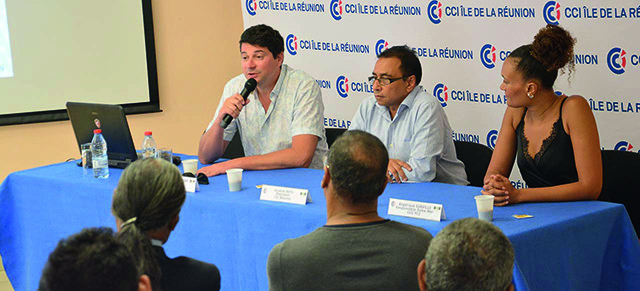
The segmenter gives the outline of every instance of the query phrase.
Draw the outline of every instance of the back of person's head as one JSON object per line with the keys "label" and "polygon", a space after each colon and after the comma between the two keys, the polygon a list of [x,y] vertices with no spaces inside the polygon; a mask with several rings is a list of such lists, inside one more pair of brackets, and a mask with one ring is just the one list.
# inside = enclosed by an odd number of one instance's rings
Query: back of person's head
{"label": "back of person's head", "polygon": [[86,290],[105,291],[131,291],[138,290],[139,279],[142,274],[139,273],[133,256],[127,247],[115,238],[113,231],[109,228],[89,228],[60,241],[56,248],[50,255],[42,275],[40,286],[40,291],[82,291]]}
{"label": "back of person's head", "polygon": [[386,173],[389,160],[387,151],[383,143],[376,137],[363,131],[356,130],[346,131],[346,132],[336,139],[331,148],[328,157],[327,164],[334,190],[340,199],[354,205],[359,205],[371,203],[377,199],[383,192],[387,182],[386,177]]}
{"label": "back of person's head", "polygon": [[247,28],[242,34],[239,42],[240,48],[244,42],[254,46],[265,47],[271,52],[274,58],[284,51],[284,40],[280,33],[276,30],[269,26],[264,24],[260,24]]}
{"label": "back of person's head", "polygon": [[178,169],[172,164],[162,159],[148,158],[133,162],[125,169],[114,192],[112,204],[112,213],[123,222],[119,227],[118,237],[129,247],[132,253],[136,254],[138,267],[151,277],[154,286],[158,286],[160,271],[155,259],[147,232],[167,227],[171,222],[176,220],[186,197],[186,193],[183,180]]}
{"label": "back of person's head", "polygon": [[574,70],[574,55],[573,51],[576,40],[568,31],[557,25],[548,25],[540,30],[534,38],[533,43],[522,46],[511,52],[508,58],[517,61],[516,69],[522,74],[524,80],[536,79],[540,81],[543,87],[548,89],[552,88],[558,75],[558,71],[564,72],[564,68],[568,63],[569,74]]}
{"label": "back of person's head", "polygon": [[157,229],[166,225],[179,214],[186,197],[186,193],[183,180],[177,167],[167,161],[160,159],[149,158],[136,161],[127,167],[123,172],[113,195],[112,208],[113,213],[124,222],[134,219],[129,225],[133,226],[142,231],[147,231]]}
{"label": "back of person's head", "polygon": [[451,223],[442,230],[432,239],[425,257],[425,275],[426,289],[430,291],[461,290],[487,291],[492,290],[497,291],[506,290],[511,286],[514,261],[514,252],[510,242],[500,229],[488,222],[473,218],[465,218]]}
{"label": "back of person's head", "polygon": [[400,69],[404,77],[408,77],[414,75],[416,79],[416,86],[420,84],[421,79],[422,75],[422,71],[421,64],[417,56],[416,52],[404,44],[403,46],[394,46],[383,51],[378,55],[378,58],[397,58],[401,61]]}

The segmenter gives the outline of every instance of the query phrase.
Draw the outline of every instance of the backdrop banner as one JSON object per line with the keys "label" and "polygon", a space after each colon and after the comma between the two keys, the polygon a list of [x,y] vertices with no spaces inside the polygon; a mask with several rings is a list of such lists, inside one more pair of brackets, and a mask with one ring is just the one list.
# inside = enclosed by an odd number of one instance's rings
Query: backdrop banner
{"label": "backdrop banner", "polygon": [[[452,139],[480,143],[494,148],[506,105],[504,94],[499,88],[502,81],[501,67],[510,52],[521,45],[531,43],[538,30],[548,24],[561,25],[578,40],[574,51],[575,69],[573,73],[560,75],[555,86],[556,94],[581,95],[588,101],[597,121],[602,149],[640,152],[640,92],[640,36],[640,2],[627,0],[601,1],[450,1],[407,0],[387,1],[329,0],[241,0],[245,28],[258,24],[265,23],[279,30],[285,40],[285,63],[295,68],[304,70],[315,78],[322,89],[325,111],[324,125],[328,127],[347,128],[359,104],[373,93],[372,86],[367,83],[367,78],[371,75],[378,53],[394,45],[407,45],[416,51],[423,66],[422,85],[427,92],[439,100],[446,112],[454,132]],[[526,187],[515,164],[511,180],[516,188]]]}

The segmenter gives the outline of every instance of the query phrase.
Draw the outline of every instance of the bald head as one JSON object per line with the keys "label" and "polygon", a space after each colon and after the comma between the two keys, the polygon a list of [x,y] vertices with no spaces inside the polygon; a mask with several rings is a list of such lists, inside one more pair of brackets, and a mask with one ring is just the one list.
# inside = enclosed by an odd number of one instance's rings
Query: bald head
{"label": "bald head", "polygon": [[389,161],[388,153],[383,143],[376,137],[363,131],[354,130],[352,131],[347,131],[334,142],[330,150],[328,158],[328,163],[331,180],[336,194],[344,200],[354,205],[366,204],[374,202],[383,192],[387,182],[386,177],[387,166]]}

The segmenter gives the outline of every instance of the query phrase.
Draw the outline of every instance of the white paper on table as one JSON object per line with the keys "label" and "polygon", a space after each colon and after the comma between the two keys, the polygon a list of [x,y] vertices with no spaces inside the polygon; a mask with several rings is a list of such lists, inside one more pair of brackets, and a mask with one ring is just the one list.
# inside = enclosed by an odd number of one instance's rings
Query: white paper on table
{"label": "white paper on table", "polygon": [[442,204],[438,204],[415,201],[405,200],[400,199],[390,198],[389,202],[388,213],[390,215],[395,215],[415,218],[436,221],[446,220],[445,210]]}
{"label": "white paper on table", "polygon": [[304,205],[312,202],[311,197],[308,189],[304,189],[284,187],[268,185],[262,185],[260,200],[264,200],[271,201],[288,203]]}
{"label": "white paper on table", "polygon": [[183,175],[183,181],[187,192],[196,193],[194,192],[199,191],[199,185],[197,179],[193,177],[184,177]]}

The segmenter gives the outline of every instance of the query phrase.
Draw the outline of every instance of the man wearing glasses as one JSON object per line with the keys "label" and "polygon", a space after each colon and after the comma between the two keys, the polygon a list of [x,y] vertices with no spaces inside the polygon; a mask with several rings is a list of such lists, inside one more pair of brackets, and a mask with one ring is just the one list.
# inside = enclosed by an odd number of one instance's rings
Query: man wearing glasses
{"label": "man wearing glasses", "polygon": [[369,82],[373,86],[374,96],[362,102],[351,123],[350,130],[358,129],[371,133],[383,141],[389,153],[389,160],[387,177],[389,182],[426,182],[430,181],[462,185],[468,185],[463,163],[457,159],[450,125],[443,109],[435,97],[430,95],[419,85],[422,75],[421,65],[414,51],[406,46],[395,46],[384,51],[379,55]]}

